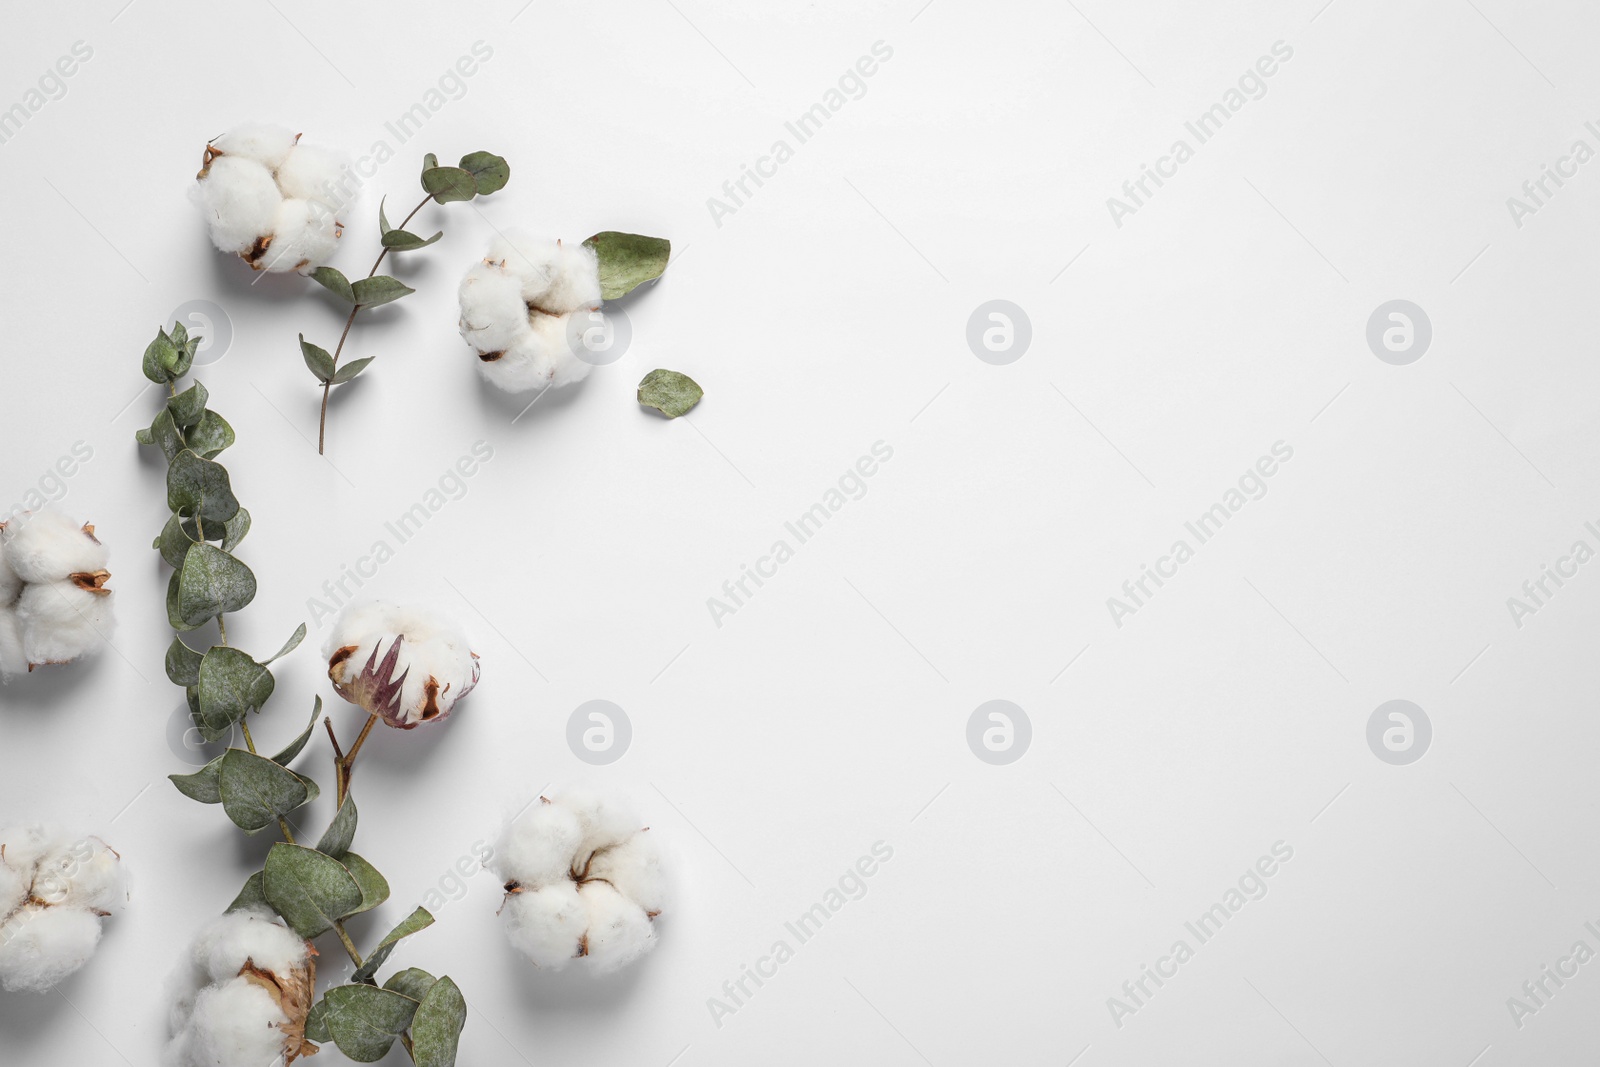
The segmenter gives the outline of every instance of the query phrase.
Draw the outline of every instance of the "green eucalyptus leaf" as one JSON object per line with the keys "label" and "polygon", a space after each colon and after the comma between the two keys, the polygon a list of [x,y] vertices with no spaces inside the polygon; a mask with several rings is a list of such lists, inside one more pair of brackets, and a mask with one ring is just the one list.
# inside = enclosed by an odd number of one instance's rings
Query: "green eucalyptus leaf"
{"label": "green eucalyptus leaf", "polygon": [[332,384],[343,384],[355,378],[371,363],[375,357],[365,357],[347,363],[337,371],[331,380]]}
{"label": "green eucalyptus leaf", "polygon": [[186,687],[199,684],[199,673],[203,660],[202,654],[190,648],[175,636],[166,653],[165,667],[168,678],[173,684]]}
{"label": "green eucalyptus leaf", "polygon": [[304,1033],[307,1040],[320,1044],[326,1044],[332,1042],[333,1038],[326,1025],[326,1018],[328,1007],[328,1002],[324,999],[318,1001],[309,1012],[306,1020]]}
{"label": "green eucalyptus leaf", "polygon": [[383,984],[383,988],[393,990],[418,1001],[422,1001],[437,979],[426,971],[419,968],[408,968],[393,975]]}
{"label": "green eucalyptus leaf", "polygon": [[270,907],[266,899],[263,886],[264,880],[264,873],[259,871],[249,877],[240,892],[226,910],[230,912],[252,907]]}
{"label": "green eucalyptus leaf", "polygon": [[454,1067],[460,1035],[464,1027],[468,1012],[464,996],[450,977],[444,975],[431,987],[416,1011],[411,1027],[413,1043],[413,1057],[416,1067]]}
{"label": "green eucalyptus leaf", "polygon": [[199,424],[210,395],[202,383],[196,382],[191,388],[170,398],[167,403],[167,408],[172,414],[173,419],[179,429],[186,430]]}
{"label": "green eucalyptus leaf", "polygon": [[189,448],[204,459],[211,460],[235,442],[236,436],[230,424],[213,410],[207,409],[203,414],[199,425],[190,430],[186,435]]}
{"label": "green eucalyptus leaf", "polygon": [[325,383],[331,380],[336,372],[333,358],[328,351],[314,344],[307,342],[302,333],[299,337],[299,343],[305,364],[319,381]]}
{"label": "green eucalyptus leaf", "polygon": [[393,229],[387,219],[385,211],[386,196],[381,198],[379,208],[380,234],[385,235]]}
{"label": "green eucalyptus leaf", "polygon": [[240,650],[225,646],[214,646],[204,654],[199,671],[198,687],[202,724],[214,731],[224,729],[244,718],[247,713],[260,710],[275,688],[275,679],[268,669]]}
{"label": "green eucalyptus leaf", "polygon": [[193,800],[206,804],[217,804],[223,802],[220,790],[220,778],[221,766],[226,754],[210,761],[198,771],[187,775],[169,775],[169,779],[181,793]]}
{"label": "green eucalyptus leaf", "polygon": [[143,372],[148,379],[159,384],[165,384],[179,379],[189,370],[193,357],[193,352],[188,345],[186,333],[181,340],[176,340],[164,331],[158,329],[158,335],[146,348],[143,359]]}
{"label": "green eucalyptus leaf", "polygon": [[186,632],[195,629],[207,620],[203,619],[191,623],[183,617],[180,606],[181,571],[175,571],[169,578],[166,602],[169,624],[175,631]]}
{"label": "green eucalyptus leaf", "polygon": [[313,710],[309,723],[298,737],[289,745],[272,758],[273,762],[285,766],[298,756],[307,743],[322,712],[322,701],[320,696],[316,696]]}
{"label": "green eucalyptus leaf", "polygon": [[443,238],[442,230],[437,232],[431,237],[424,239],[417,235],[404,230],[394,229],[383,234],[381,241],[383,247],[398,251],[406,251],[415,250],[430,245]]}
{"label": "green eucalyptus leaf", "polygon": [[316,850],[336,859],[344,859],[354,838],[358,822],[358,811],[352,795],[347,793],[330,824],[316,845]]}
{"label": "green eucalyptus leaf", "polygon": [[603,299],[610,300],[623,296],[641,284],[658,278],[664,273],[670,257],[671,245],[670,240],[606,230],[591,237],[583,243],[597,253]]}
{"label": "green eucalyptus leaf", "polygon": [[[220,796],[225,811],[231,820],[247,833],[255,833],[274,825],[278,818],[295,810],[313,799],[306,779],[268,759],[241,749],[231,748],[221,756],[220,781]],[[269,852],[268,865],[268,896],[272,898],[270,883],[272,860]],[[271,905],[282,914],[282,909],[274,898]]]}
{"label": "green eucalyptus leaf", "polygon": [[433,199],[439,203],[472,200],[477,194],[477,183],[473,174],[459,167],[440,167],[436,166],[424,171],[421,177],[423,189],[433,195]]}
{"label": "green eucalyptus leaf", "polygon": [[376,307],[399,299],[416,291],[392,276],[377,275],[357,281],[353,288],[358,303],[364,307]]}
{"label": "green eucalyptus leaf", "polygon": [[422,168],[424,172],[438,166],[438,158],[433,152],[425,154]]}
{"label": "green eucalyptus leaf", "polygon": [[[370,981],[401,940],[417,933],[433,924],[435,918],[424,908],[418,907],[410,915],[387,934],[352,977],[353,981],[361,982]],[[421,993],[414,994],[405,988],[399,988],[392,979],[383,986],[420,1000],[427,990],[422,988]],[[428,980],[431,985],[432,979],[429,975]]]}
{"label": "green eucalyptus leaf", "polygon": [[231,554],[234,548],[242,541],[249,531],[252,519],[249,512],[241,506],[234,518],[225,522],[221,546],[222,550]]}
{"label": "green eucalyptus leaf", "polygon": [[198,533],[192,521],[172,514],[153,544],[167,564],[175,569],[181,568],[188,551],[198,540]]}
{"label": "green eucalyptus leaf", "polygon": [[356,303],[351,284],[345,275],[335,268],[328,266],[322,266],[315,269],[310,276],[321,285],[346,301],[352,304]]}
{"label": "green eucalyptus leaf", "polygon": [[638,401],[641,405],[655,408],[670,419],[684,415],[698,403],[703,395],[703,390],[692,378],[675,371],[656,369],[647,374],[638,387]]}
{"label": "green eucalyptus leaf", "polygon": [[173,345],[181,347],[187,344],[189,340],[186,325],[181,321],[175,320],[172,328],[168,332],[169,338]]}
{"label": "green eucalyptus leaf", "polygon": [[[256,593],[256,579],[250,569],[234,557],[209,544],[202,543],[192,546],[185,559],[181,570],[177,572],[176,605],[178,617],[184,624],[177,629],[191,629],[218,615],[235,612],[250,603]],[[169,587],[169,617],[174,606]]]}
{"label": "green eucalyptus leaf", "polygon": [[272,846],[265,863],[263,888],[268,903],[299,936],[309,939],[326,931],[341,917],[360,905],[362,897],[361,888],[348,870],[338,862],[317,851],[303,846],[279,842]]}
{"label": "green eucalyptus leaf", "polygon": [[386,1055],[400,1034],[406,1030],[419,1008],[418,1002],[396,992],[364,983],[333,987],[326,992],[324,1002],[329,1006],[323,1020],[338,1049],[353,1061],[365,1063],[376,1062]]}
{"label": "green eucalyptus leaf", "polygon": [[292,635],[279,650],[266,660],[262,661],[263,665],[269,664],[285,656],[298,647],[306,635],[307,629],[305,623],[300,623]]}
{"label": "green eucalyptus leaf", "polygon": [[172,460],[167,474],[167,495],[169,509],[208,522],[224,523],[233,518],[239,509],[226,468],[211,460],[203,458],[186,448]]}
{"label": "green eucalyptus leaf", "polygon": [[154,444],[160,448],[169,464],[181,452],[187,447],[183,435],[179,430],[168,407],[163,407],[156,415],[150,427],[136,432],[136,440],[141,444],[147,445]]}
{"label": "green eucalyptus leaf", "polygon": [[471,153],[461,158],[459,167],[473,176],[477,195],[487,195],[497,191],[506,185],[510,176],[510,167],[505,159],[495,154],[480,151]]}
{"label": "green eucalyptus leaf", "polygon": [[347,851],[340,860],[360,887],[362,898],[358,905],[350,910],[347,915],[359,914],[370,910],[385,902],[390,897],[390,887],[381,873],[360,855]]}

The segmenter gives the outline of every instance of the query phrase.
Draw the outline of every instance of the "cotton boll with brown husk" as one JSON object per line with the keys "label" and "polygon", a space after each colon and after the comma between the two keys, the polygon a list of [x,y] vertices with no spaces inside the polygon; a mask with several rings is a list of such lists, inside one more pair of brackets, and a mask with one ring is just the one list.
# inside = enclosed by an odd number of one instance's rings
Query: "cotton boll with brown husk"
{"label": "cotton boll with brown husk", "polygon": [[101,940],[103,919],[121,909],[127,900],[126,875],[119,855],[96,837],[75,837],[41,826],[0,827],[0,989],[45,993],[87,963]]}
{"label": "cotton boll with brown husk", "polygon": [[265,1067],[272,1064],[291,1064],[299,1057],[316,1055],[320,1048],[305,1039],[305,1023],[315,996],[315,949],[281,924],[267,908],[257,907],[237,910],[217,918],[203,928],[171,986],[170,1040],[164,1062],[169,1067]]}
{"label": "cotton boll with brown husk", "polygon": [[300,144],[300,136],[282,127],[265,124],[245,124],[208,143],[191,197],[204,215],[213,244],[222,252],[237,254],[258,271],[308,273],[331,258],[343,229],[336,216],[344,197],[340,188],[347,162],[341,154],[314,145]]}
{"label": "cotton boll with brown husk", "polygon": [[47,664],[66,664],[98,649],[114,630],[113,593],[107,586],[109,554],[90,524],[81,524],[54,510],[18,514],[0,525],[0,678]]}
{"label": "cotton boll with brown husk", "polygon": [[657,920],[670,905],[670,890],[665,861],[658,840],[629,805],[581,790],[566,790],[540,800],[505,828],[495,852],[495,871],[505,880],[505,895],[500,914],[508,940],[539,968],[558,972],[572,965],[597,975],[615,972],[650,951],[657,942]]}
{"label": "cotton boll with brown husk", "polygon": [[330,679],[339,695],[396,728],[411,729],[423,723],[442,721],[450,715],[457,701],[470,694],[481,676],[478,656],[471,651],[467,637],[452,620],[422,608],[376,602],[349,608],[341,615],[324,650]]}
{"label": "cotton boll with brown husk", "polygon": [[470,269],[459,288],[460,334],[478,354],[480,371],[493,384],[512,393],[580,382],[593,366],[579,356],[572,326],[572,315],[599,309],[602,301],[598,259],[594,250],[583,244],[513,234],[495,239],[484,259]]}

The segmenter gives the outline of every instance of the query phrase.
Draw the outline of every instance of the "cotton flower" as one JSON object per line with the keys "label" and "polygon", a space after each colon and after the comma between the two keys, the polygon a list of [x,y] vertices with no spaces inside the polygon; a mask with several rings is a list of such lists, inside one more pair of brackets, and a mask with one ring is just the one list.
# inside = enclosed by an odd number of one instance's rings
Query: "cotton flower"
{"label": "cotton flower", "polygon": [[270,1067],[275,1064],[292,1064],[298,1057],[315,1055],[320,1049],[305,1039],[305,1022],[315,996],[315,949],[284,926],[263,906],[226,913],[203,928],[172,984],[171,1037],[164,1063],[169,1067]]}
{"label": "cotton flower", "polygon": [[544,797],[505,829],[495,852],[495,872],[505,880],[506,895],[500,913],[509,942],[540,968],[558,972],[573,962],[597,975],[617,971],[652,949],[657,941],[655,922],[668,904],[668,879],[656,839],[630,806],[577,790],[568,790],[553,798]]}
{"label": "cotton flower", "polygon": [[300,135],[278,126],[256,123],[241,125],[208,143],[191,197],[204,214],[213,243],[220,251],[238,254],[256,270],[309,272],[329,259],[343,230],[335,215],[341,199],[337,187],[345,167],[343,156],[317,146],[299,144]]}
{"label": "cotton flower", "polygon": [[471,651],[466,637],[452,621],[421,608],[378,602],[348,608],[340,617],[324,650],[329,662],[329,675],[338,694],[396,728],[411,729],[421,723],[441,721],[449,716],[456,702],[470,693],[479,680],[480,669],[477,655]]}
{"label": "cotton flower", "polygon": [[19,514],[0,524],[0,678],[46,664],[65,664],[98,649],[114,628],[112,591],[107,587],[109,551],[95,538],[93,525],[81,524],[53,510]]}
{"label": "cotton flower", "polygon": [[570,384],[586,378],[592,366],[577,355],[576,328],[572,315],[599,309],[602,300],[596,252],[585,245],[517,235],[495,239],[483,260],[471,268],[459,286],[460,334],[478,353],[480,370],[490,382],[511,393]]}
{"label": "cotton flower", "polygon": [[98,838],[76,838],[42,826],[0,827],[0,986],[9,991],[46,992],[83,966],[94,952],[102,935],[102,919],[122,907],[127,897],[125,874],[119,855]]}

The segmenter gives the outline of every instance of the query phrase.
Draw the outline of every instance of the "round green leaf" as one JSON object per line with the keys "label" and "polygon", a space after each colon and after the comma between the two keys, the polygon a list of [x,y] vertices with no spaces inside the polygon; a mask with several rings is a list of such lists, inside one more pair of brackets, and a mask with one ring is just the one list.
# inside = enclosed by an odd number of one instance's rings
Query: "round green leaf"
{"label": "round green leaf", "polygon": [[399,1035],[409,1026],[419,1007],[417,1002],[399,993],[363,983],[333,987],[323,997],[328,1006],[323,1022],[341,1052],[356,1062],[375,1062],[385,1056]]}
{"label": "round green leaf", "polygon": [[494,154],[480,151],[468,154],[460,159],[460,168],[472,175],[476,184],[477,195],[488,195],[504,187],[508,182],[510,175],[509,165],[504,158]]}
{"label": "round green leaf", "polygon": [[164,406],[156,415],[150,427],[136,432],[137,443],[148,445],[153,444],[160,448],[169,464],[181,452],[187,447],[182,434],[177,427],[170,410]]}
{"label": "round green leaf", "polygon": [[192,521],[172,514],[153,544],[167,564],[175,569],[180,569],[190,547],[199,540],[197,531]]}
{"label": "round green leaf", "polygon": [[186,430],[198,424],[204,412],[209,395],[203,384],[196,382],[191,388],[170,398],[167,403],[167,408],[172,414],[175,423],[181,430]]}
{"label": "round green leaf", "polygon": [[200,667],[203,661],[201,653],[189,648],[178,637],[174,637],[168,648],[165,658],[165,669],[170,681],[175,685],[184,686],[198,685]]}
{"label": "round green leaf", "polygon": [[384,983],[383,988],[398,992],[415,1000],[422,1001],[437,979],[426,971],[419,968],[408,968],[393,975]]}
{"label": "round green leaf", "polygon": [[212,459],[235,442],[235,434],[229,423],[214,411],[207,409],[203,414],[199,425],[188,431],[186,435],[189,449],[208,460]]}
{"label": "round green leaf", "polygon": [[221,547],[224,552],[232,553],[233,549],[242,541],[249,531],[251,523],[251,517],[249,512],[241,507],[233,518],[225,522]]}
{"label": "round green leaf", "polygon": [[242,651],[227,646],[214,646],[204,654],[198,674],[200,713],[202,723],[212,731],[223,730],[242,719],[251,711],[259,711],[275,689],[275,680],[271,672]]}
{"label": "round green leaf", "polygon": [[703,395],[701,387],[689,377],[678,372],[656,368],[648,374],[638,385],[638,401],[641,405],[656,408],[669,418],[675,418],[685,414],[697,404]]}
{"label": "round green leaf", "polygon": [[226,468],[185,448],[172,459],[167,476],[167,496],[170,510],[183,513],[187,517],[221,524],[233,518],[239,509]]}
{"label": "round green leaf", "polygon": [[269,851],[264,870],[263,890],[268,903],[302,938],[312,938],[328,930],[336,920],[360,905],[362,890],[348,869],[316,850],[280,841]]}
{"label": "round green leaf", "polygon": [[[185,559],[181,570],[176,573],[176,607],[178,616],[185,625],[178,629],[191,629],[218,615],[235,612],[250,603],[256,593],[256,579],[250,569],[234,557],[211,545],[200,543],[192,546]],[[173,606],[169,589],[169,616]]]}
{"label": "round green leaf", "polygon": [[460,167],[435,167],[424,170],[421,179],[424,190],[433,195],[434,200],[439,203],[472,200],[477,194],[477,183],[473,175]]}
{"label": "round green leaf", "polygon": [[360,855],[347,851],[339,860],[348,870],[361,889],[362,899],[347,915],[364,913],[384,903],[390,897],[390,887],[382,874]]}
{"label": "round green leaf", "polygon": [[466,1020],[468,1009],[463,995],[451,978],[444,976],[434,983],[417,1009],[411,1027],[415,1067],[454,1067],[460,1035]]}
{"label": "round green leaf", "polygon": [[643,283],[658,278],[665,272],[670,256],[670,240],[607,230],[591,237],[583,243],[596,251],[603,299],[610,300],[624,295]]}
{"label": "round green leaf", "polygon": [[[279,817],[288,814],[313,799],[307,780],[268,759],[240,749],[230,749],[221,756],[219,791],[224,810],[232,821],[247,833],[254,833],[273,825]],[[283,913],[274,898],[273,907]],[[273,869],[269,852],[268,871]]]}

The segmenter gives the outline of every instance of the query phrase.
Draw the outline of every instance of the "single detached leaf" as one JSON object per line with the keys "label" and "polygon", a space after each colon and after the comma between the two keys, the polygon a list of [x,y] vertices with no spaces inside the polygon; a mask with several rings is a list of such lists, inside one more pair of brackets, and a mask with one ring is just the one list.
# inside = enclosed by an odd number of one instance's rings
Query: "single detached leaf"
{"label": "single detached leaf", "polygon": [[398,251],[409,251],[428,246],[442,238],[442,230],[436,233],[431,237],[424,239],[417,235],[404,230],[394,229],[383,234],[381,241],[383,247]]}
{"label": "single detached leaf", "polygon": [[224,552],[232,553],[233,549],[242,541],[249,531],[252,519],[249,512],[241,507],[233,518],[225,522],[221,547]]}
{"label": "single detached leaf", "polygon": [[694,380],[679,372],[661,369],[656,369],[647,374],[638,387],[638,401],[641,405],[656,408],[669,418],[675,418],[683,415],[697,405],[703,395],[703,390]]}
{"label": "single detached leaf", "polygon": [[488,195],[504,187],[508,182],[510,175],[509,165],[505,159],[495,154],[479,151],[463,156],[460,161],[460,168],[472,175],[476,185],[476,194],[481,195]]}
{"label": "single detached leaf", "polygon": [[671,249],[670,240],[614,231],[605,231],[591,237],[583,243],[596,251],[603,299],[610,300],[623,296],[641,284],[659,278],[667,267]]}
{"label": "single detached leaf", "polygon": [[383,984],[383,988],[393,990],[418,1001],[422,1001],[437,979],[426,971],[419,968],[408,968],[393,975]]}
{"label": "single detached leaf", "polygon": [[425,191],[433,195],[433,199],[439,203],[472,200],[477,194],[477,181],[470,172],[458,167],[440,167],[436,166],[424,171],[421,177],[422,185]]}
{"label": "single detached leaf", "polygon": [[355,378],[373,361],[375,357],[365,357],[347,363],[337,371],[331,380],[332,384],[343,384]]}
{"label": "single detached leaf", "polygon": [[364,1063],[375,1062],[385,1056],[399,1035],[409,1026],[419,1007],[418,1002],[396,992],[365,984],[352,984],[329,989],[323,998],[328,1007],[323,1021],[339,1050],[352,1060]]}
{"label": "single detached leaf", "polygon": [[369,911],[385,902],[390,897],[390,887],[382,874],[360,855],[347,851],[340,860],[360,887],[362,899],[347,915],[359,914]]}
{"label": "single detached leaf", "polygon": [[187,447],[183,435],[179,430],[168,407],[163,407],[156,415],[150,427],[136,432],[137,443],[148,445],[153,444],[160,448],[169,464],[182,451]]}
{"label": "single detached leaf", "polygon": [[415,1067],[454,1067],[460,1035],[465,1024],[468,1009],[463,995],[451,978],[443,976],[431,987],[416,1011],[411,1027]]}
{"label": "single detached leaf", "polygon": [[181,567],[189,549],[199,540],[197,529],[192,521],[173,513],[153,543],[165,562],[176,570]]}
{"label": "single detached leaf", "polygon": [[358,815],[353,796],[347,793],[330,824],[316,845],[316,850],[336,859],[343,859],[348,851],[353,840],[358,825]]}
{"label": "single detached leaf", "polygon": [[198,424],[205,410],[209,395],[203,384],[196,382],[191,388],[170,398],[166,405],[179,429],[186,430]]}
{"label": "single detached leaf", "polygon": [[305,623],[300,623],[296,630],[280,649],[272,656],[262,662],[263,665],[269,664],[281,658],[294,650],[303,640],[306,635],[307,629]]}
{"label": "single detached leaf", "polygon": [[[177,629],[191,629],[218,615],[235,612],[252,601],[256,591],[256,579],[250,569],[234,557],[211,545],[202,543],[192,546],[177,574],[176,601],[177,616],[185,624]],[[169,596],[169,617],[174,606]]]}
{"label": "single detached leaf", "polygon": [[[221,756],[220,786],[221,801],[230,819],[247,833],[254,833],[273,825],[279,817],[295,810],[312,799],[306,780],[268,759],[240,749],[230,749]],[[270,877],[272,863],[270,852],[267,868]],[[273,899],[273,907],[283,913],[277,901]]]}
{"label": "single detached leaf", "polygon": [[299,340],[304,362],[319,382],[328,383],[336,372],[333,358],[328,351],[314,344],[307,342],[301,333]]}
{"label": "single detached leaf", "polygon": [[239,509],[239,504],[232,491],[228,472],[224,467],[185,448],[172,460],[167,473],[167,495],[169,508],[188,517],[221,524],[233,518]]}
{"label": "single detached leaf", "polygon": [[269,851],[264,870],[264,892],[269,905],[302,937],[309,939],[327,931],[336,920],[361,904],[361,890],[351,873],[340,863],[315,850],[302,846],[279,842]]}
{"label": "single detached leaf", "polygon": [[175,685],[184,686],[198,685],[200,668],[203,661],[202,654],[189,648],[178,637],[174,637],[166,652],[165,661],[165,669],[170,681]]}
{"label": "single detached leaf", "polygon": [[356,303],[351,284],[345,275],[335,268],[328,266],[317,267],[311,274],[311,278],[352,305]]}
{"label": "single detached leaf", "polygon": [[169,779],[181,793],[193,800],[206,804],[221,804],[220,779],[221,765],[226,754],[215,758],[198,771],[188,775],[169,775]]}
{"label": "single detached leaf", "polygon": [[188,431],[186,435],[189,448],[206,460],[212,459],[235,442],[235,434],[231,426],[220,415],[208,408],[203,414],[199,425]]}
{"label": "single detached leaf", "polygon": [[378,275],[357,281],[353,287],[357,302],[364,307],[375,307],[401,298],[416,291],[391,276]]}
{"label": "single detached leaf", "polygon": [[272,757],[272,761],[286,767],[302,751],[309,739],[322,712],[322,701],[320,696],[316,696],[313,711],[308,725],[296,739],[276,755]]}
{"label": "single detached leaf", "polygon": [[[421,931],[434,923],[434,917],[424,908],[418,907],[383,939],[353,976],[352,981],[370,981],[401,940]],[[393,978],[384,986],[420,1000],[426,992],[426,987],[417,993],[397,986]],[[433,980],[431,976],[426,976],[430,985]]]}
{"label": "single detached leaf", "polygon": [[230,913],[244,908],[261,906],[270,907],[266,900],[263,886],[264,878],[263,872],[258,871],[249,877],[240,892],[226,910]]}

